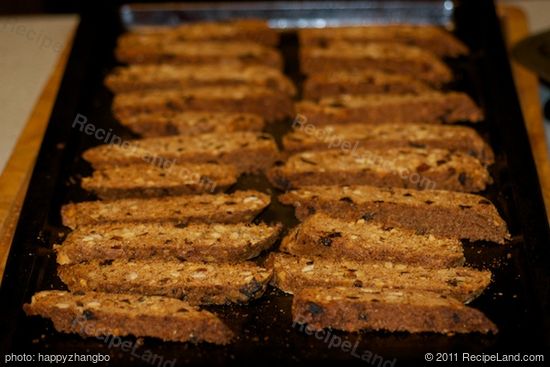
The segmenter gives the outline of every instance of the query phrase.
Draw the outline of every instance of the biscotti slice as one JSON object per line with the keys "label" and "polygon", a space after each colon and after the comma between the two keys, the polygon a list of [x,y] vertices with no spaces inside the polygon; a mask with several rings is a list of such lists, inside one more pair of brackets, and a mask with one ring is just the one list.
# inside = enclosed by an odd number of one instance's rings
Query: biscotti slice
{"label": "biscotti slice", "polygon": [[341,72],[314,74],[309,76],[304,83],[303,98],[316,100],[324,97],[335,96],[345,94],[378,94],[382,93],[399,94],[416,94],[433,90],[429,85],[408,75],[388,73],[377,70],[363,70],[356,72]]}
{"label": "biscotti slice", "polygon": [[394,332],[400,331],[414,333],[422,333],[426,332],[447,334],[464,333],[497,333],[497,328],[483,313],[473,308],[463,305],[460,301],[430,292],[385,290],[364,288],[309,288],[301,291],[294,295],[292,307],[292,315],[295,323],[306,324],[310,330],[317,330],[325,328],[330,328],[353,332],[365,329],[374,331],[383,330]]}
{"label": "biscotti slice", "polygon": [[386,25],[378,25],[358,26],[327,28],[313,28],[303,29],[298,32],[301,47],[317,46],[320,47],[330,47],[330,43],[343,41],[358,44],[377,42],[397,42],[422,48],[428,50],[441,57],[447,56],[452,57],[463,55],[468,53],[468,48],[459,40],[450,33],[441,27],[429,25],[395,24],[390,24]]}
{"label": "biscotti slice", "polygon": [[491,272],[465,267],[441,268],[436,269],[418,266],[387,262],[380,262],[372,261],[360,262],[348,260],[328,259],[311,256],[305,257],[297,257],[280,253],[271,253],[267,263],[273,268],[273,276],[271,284],[285,292],[294,294],[306,288],[315,287],[329,288],[334,287],[367,288],[428,291],[455,298],[463,302],[469,302],[479,296],[491,282]]}
{"label": "biscotti slice", "polygon": [[157,65],[133,65],[114,69],[107,77],[105,81],[106,86],[114,93],[123,93],[159,89],[182,89],[207,86],[241,86],[253,85],[265,87],[291,95],[295,95],[296,89],[294,85],[280,70],[263,66],[236,67],[215,65],[181,66],[165,64]]}
{"label": "biscotti slice", "polygon": [[213,163],[231,165],[235,167],[238,173],[253,173],[269,169],[279,157],[279,151],[272,136],[264,133],[252,132],[234,132],[222,134],[215,133],[192,136],[177,136],[150,138],[128,141],[122,144],[105,144],[91,148],[84,152],[83,158],[92,164],[95,169],[102,169],[117,166],[124,166],[147,163],[162,166],[178,164],[194,164]]}
{"label": "biscotti slice", "polygon": [[207,41],[203,42],[179,42],[174,44],[162,42],[150,42],[128,46],[123,44],[118,45],[115,51],[116,58],[120,63],[135,64],[154,64],[163,63],[181,65],[204,65],[208,64],[224,66],[229,65],[239,66],[262,65],[282,69],[283,63],[281,55],[276,49],[255,43],[235,42],[218,42]]}
{"label": "biscotti slice", "polygon": [[192,304],[211,304],[244,303],[262,296],[273,273],[250,262],[231,264],[216,264],[199,262],[150,260],[114,260],[112,261],[92,261],[88,263],[58,266],[58,275],[71,291],[99,291],[111,293],[135,293],[145,295],[167,296],[182,299]]}
{"label": "biscotti slice", "polygon": [[209,21],[205,21],[186,23],[172,27],[156,27],[141,31],[131,32],[123,34],[118,40],[119,44],[129,45],[135,45],[145,42],[149,39],[170,43],[182,41],[246,41],[258,43],[270,46],[274,46],[278,43],[279,35],[276,30],[270,28],[265,20],[255,19],[237,19],[239,20],[217,21],[213,22]]}
{"label": "biscotti slice", "polygon": [[422,189],[435,189],[468,192],[483,191],[492,180],[487,170],[480,161],[470,155],[459,152],[451,152],[445,149],[401,148],[377,149],[364,149],[360,148],[351,153],[341,150],[310,151],[298,153],[289,157],[284,165],[273,167],[269,172],[268,176],[273,185],[282,189],[296,188],[313,185],[370,185],[384,187],[396,187]]}
{"label": "biscotti slice", "polygon": [[326,47],[308,47],[300,49],[300,69],[306,75],[332,72],[343,70],[350,72],[359,71],[367,69],[374,69],[379,71],[409,75],[417,79],[422,80],[434,85],[439,85],[450,82],[453,78],[450,68],[436,56],[422,49],[393,42],[383,43],[369,43],[364,45],[342,42],[335,42]]}
{"label": "biscotti slice", "polygon": [[369,126],[362,123],[337,125],[328,125],[320,127],[313,134],[307,124],[297,119],[293,125],[294,130],[283,137],[283,144],[285,151],[293,153],[310,150],[340,149],[351,153],[358,148],[374,149],[406,147],[447,149],[452,152],[458,151],[469,154],[487,165],[494,163],[494,155],[491,148],[479,135],[474,129],[468,127],[430,124],[401,123],[391,124],[378,124]]}
{"label": "biscotti slice", "polygon": [[197,135],[209,133],[215,133],[222,134],[240,131],[261,131],[264,127],[265,123],[262,117],[258,115],[246,113],[230,113],[220,112],[191,111],[187,112],[169,112],[131,115],[125,116],[118,121],[135,133],[143,137],[153,137],[177,135]]}
{"label": "biscotti slice", "polygon": [[39,316],[51,319],[57,331],[67,333],[76,333],[84,337],[117,336],[155,337],[165,341],[188,342],[206,342],[218,344],[228,344],[233,336],[232,331],[216,316],[208,311],[200,310],[183,301],[174,298],[125,294],[116,294],[96,292],[86,292],[71,293],[64,291],[40,291],[33,296],[30,304],[25,304],[23,307],[28,316]]}
{"label": "biscotti slice", "polygon": [[429,233],[439,236],[473,240],[484,240],[503,243],[510,238],[506,224],[492,203],[482,196],[457,192],[430,190],[421,191],[398,188],[379,188],[371,186],[310,186],[304,189],[291,191],[278,197],[282,203],[296,206],[296,216],[301,220],[317,212],[323,212],[335,217],[351,220],[377,221],[387,226],[410,228],[420,233]]}
{"label": "biscotti slice", "polygon": [[105,201],[92,201],[77,203],[72,203],[64,205],[61,212],[64,225],[74,229],[78,226],[117,222],[118,223],[176,223],[183,226],[188,223],[230,223],[249,222],[270,204],[270,196],[256,191],[238,191],[231,194],[218,194],[190,195],[143,199],[125,199]]}
{"label": "biscotti slice", "polygon": [[333,218],[325,214],[318,213],[308,218],[294,229],[283,239],[280,250],[299,256],[318,256],[335,260],[346,259],[357,261],[384,261],[418,265],[426,267],[449,267],[462,265],[464,261],[462,245],[460,240],[419,233],[409,229],[387,227],[379,223],[375,223],[360,219],[356,221],[349,221]]}
{"label": "biscotti slice", "polygon": [[61,245],[55,246],[58,264],[64,265],[93,260],[136,259],[148,259],[217,262],[236,262],[250,259],[256,257],[263,251],[271,247],[278,237],[281,230],[281,224],[272,225],[260,224],[256,225],[244,223],[232,224],[191,224],[187,226],[181,226],[177,224],[142,224],[112,223],[90,226],[80,226],[70,233]]}
{"label": "biscotti slice", "polygon": [[454,123],[462,121],[477,122],[483,120],[483,113],[467,94],[459,92],[442,93],[438,92],[428,92],[414,95],[375,94],[365,95],[347,95],[323,98],[317,103],[310,101],[296,102],[296,112],[306,117],[308,122],[316,125],[346,123],[365,123],[369,124],[386,123]]}
{"label": "biscotti slice", "polygon": [[233,166],[213,164],[171,164],[166,167],[151,164],[143,163],[119,167],[112,167],[94,171],[92,176],[83,178],[81,184],[84,189],[93,192],[101,199],[117,199],[137,197],[143,198],[170,195],[177,195],[223,192],[230,186],[236,183],[238,174]]}
{"label": "biscotti slice", "polygon": [[294,105],[289,95],[263,87],[253,86],[216,86],[214,87],[206,87],[188,88],[181,90],[150,91],[119,94],[115,96],[113,103],[113,110],[117,119],[121,120],[129,116],[142,113],[153,113],[199,111],[214,112],[249,113],[260,115],[267,121],[278,121],[294,114]]}

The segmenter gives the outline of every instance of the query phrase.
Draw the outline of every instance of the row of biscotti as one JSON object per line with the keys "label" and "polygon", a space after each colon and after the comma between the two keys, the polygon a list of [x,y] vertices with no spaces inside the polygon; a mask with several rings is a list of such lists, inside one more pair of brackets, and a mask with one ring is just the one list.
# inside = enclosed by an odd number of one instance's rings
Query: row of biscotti
{"label": "row of biscotti", "polygon": [[313,99],[344,94],[369,94],[376,93],[413,94],[427,92],[450,82],[454,78],[450,69],[440,58],[465,55],[469,51],[464,44],[442,28],[434,26],[394,25],[369,25],[364,26],[315,29],[306,29],[299,31],[300,47],[300,63],[302,72],[308,76],[304,84],[304,98]]}
{"label": "row of biscotti", "polygon": [[302,190],[292,191],[281,196],[282,203],[296,205],[297,215],[303,222],[291,231],[283,240],[279,249],[292,255],[273,254],[271,258],[274,269],[272,284],[284,291],[294,294],[292,313],[295,322],[305,324],[312,329],[331,327],[348,331],[357,331],[362,329],[395,331],[456,333],[471,332],[497,332],[496,326],[480,312],[460,304],[476,298],[490,284],[491,272],[462,267],[464,260],[462,245],[457,238],[482,239],[503,243],[509,236],[505,224],[492,204],[481,196],[443,191],[421,191],[398,189],[381,189],[367,186],[327,187],[312,186]]}
{"label": "row of biscotti", "polygon": [[[79,333],[84,336],[105,335],[122,335],[151,336],[173,341],[204,341],[221,344],[229,344],[234,334],[216,314],[197,309],[202,304],[244,303],[262,296],[272,275],[271,271],[247,261],[273,245],[281,230],[281,225],[251,224],[251,220],[271,203],[269,196],[255,191],[238,191],[232,194],[185,196],[167,196],[162,198],[113,200],[68,204],[62,208],[63,223],[74,229],[61,245],[56,245],[58,275],[71,292],[49,291],[37,293],[25,308],[28,314],[51,318],[59,331]],[[135,314],[145,315],[148,322],[135,321]]]}

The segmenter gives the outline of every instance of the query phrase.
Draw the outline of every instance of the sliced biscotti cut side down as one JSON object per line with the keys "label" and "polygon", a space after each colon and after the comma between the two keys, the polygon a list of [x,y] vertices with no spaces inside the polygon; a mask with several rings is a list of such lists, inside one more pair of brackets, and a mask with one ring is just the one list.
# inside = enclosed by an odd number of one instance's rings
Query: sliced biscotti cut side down
{"label": "sliced biscotti cut side down", "polygon": [[43,291],[35,294],[32,298],[31,303],[23,306],[28,316],[39,316],[51,319],[57,331],[67,333],[76,333],[84,337],[117,336],[155,337],[165,341],[188,342],[206,342],[218,344],[229,344],[234,334],[216,315],[192,306],[186,302],[174,298],[137,295],[133,294],[117,294],[97,292],[79,292],[71,293],[64,291]]}
{"label": "sliced biscotti cut side down", "polygon": [[189,223],[230,223],[249,222],[270,204],[270,196],[257,191],[238,191],[231,194],[217,194],[189,195],[142,199],[126,199],[102,201],[92,201],[77,203],[72,203],[64,205],[61,212],[63,224],[73,229],[79,226],[109,223],[174,223],[184,226]]}
{"label": "sliced biscotti cut side down", "polygon": [[282,189],[294,188],[315,185],[370,185],[384,187],[396,187],[422,189],[434,189],[470,192],[483,191],[492,180],[487,170],[479,160],[461,152],[452,152],[442,149],[402,148],[390,149],[358,149],[351,153],[343,150],[310,151],[298,153],[290,156],[284,165],[273,167],[269,172],[270,181],[276,186]]}
{"label": "sliced biscotti cut side down", "polygon": [[261,252],[270,248],[277,239],[281,230],[281,225],[253,224],[242,223],[232,224],[191,224],[187,226],[182,226],[178,224],[142,224],[113,223],[107,224],[79,227],[70,233],[61,245],[55,246],[58,264],[63,265],[78,263],[93,260],[136,259],[151,259],[175,261],[234,262],[247,260],[258,256]]}
{"label": "sliced biscotti cut side down", "polygon": [[292,315],[295,323],[306,324],[308,328],[315,330],[330,328],[352,332],[365,329],[374,331],[383,330],[394,332],[400,331],[414,333],[422,333],[426,332],[447,334],[468,333],[497,334],[497,327],[481,312],[473,308],[463,305],[460,301],[430,292],[385,290],[364,288],[309,288],[301,291],[294,295],[292,307]]}
{"label": "sliced biscotti cut side down", "polygon": [[178,195],[223,192],[237,181],[238,174],[234,167],[229,165],[207,164],[173,164],[163,168],[153,164],[142,163],[126,166],[106,168],[94,171],[92,176],[83,178],[81,184],[84,189],[93,192],[102,199],[117,199],[137,197],[139,198],[154,197],[169,195]]}
{"label": "sliced biscotti cut side down", "polygon": [[149,138],[127,141],[122,144],[105,144],[91,148],[84,152],[83,158],[92,164],[95,169],[104,169],[116,166],[126,166],[146,163],[159,166],[170,166],[176,164],[199,164],[212,163],[230,165],[234,166],[238,173],[252,173],[269,169],[279,157],[279,153],[276,143],[271,135],[259,132],[242,132],[237,132],[221,134],[216,133],[191,136],[176,136]]}
{"label": "sliced biscotti cut side down", "polygon": [[63,265],[58,267],[58,273],[61,279],[73,292],[80,291],[98,291],[112,293],[130,293],[135,294],[165,296],[183,299],[191,304],[211,304],[244,303],[262,296],[272,275],[271,271],[249,262],[232,264],[151,260],[124,260],[120,259],[111,261],[93,261],[86,263],[71,265]]}
{"label": "sliced biscotti cut side down", "polygon": [[174,112],[165,111],[160,113],[146,113],[129,116],[125,116],[119,122],[137,134],[143,137],[154,137],[178,135],[186,135],[191,136],[212,133],[222,134],[240,131],[261,131],[265,125],[264,119],[260,116],[255,114],[243,113],[209,112],[202,111]]}
{"label": "sliced biscotti cut side down", "polygon": [[317,212],[323,212],[335,217],[351,220],[375,221],[390,226],[410,228],[420,233],[429,233],[439,236],[473,240],[484,240],[502,243],[511,238],[506,224],[491,201],[479,195],[437,190],[414,190],[398,188],[381,188],[370,186],[310,186],[304,189],[291,191],[279,196],[279,200],[283,203],[295,206],[297,217],[302,220]]}
{"label": "sliced biscotti cut side down", "polygon": [[146,113],[184,112],[189,111],[223,112],[240,113],[253,113],[261,116],[267,121],[277,121],[292,116],[294,112],[292,98],[286,94],[263,87],[253,86],[213,86],[207,87],[187,88],[183,90],[168,90],[125,93],[116,95],[113,102],[113,110],[116,117],[121,120],[132,115]]}
{"label": "sliced biscotti cut side down", "polygon": [[119,46],[134,46],[148,42],[157,41],[171,43],[182,41],[248,41],[271,46],[275,46],[278,43],[279,35],[276,30],[270,28],[265,20],[255,19],[241,19],[235,20],[209,22],[197,22],[187,23],[172,27],[159,27],[149,28],[145,31],[128,32],[119,37],[118,42]]}
{"label": "sliced biscotti cut side down", "polygon": [[282,57],[276,49],[254,43],[236,42],[216,42],[212,41],[200,42],[180,42],[173,44],[155,41],[131,46],[119,45],[114,52],[118,62],[132,64],[156,64],[163,63],[181,65],[204,65],[208,64],[221,66],[230,65],[240,66],[261,65],[281,69],[283,65]]}
{"label": "sliced biscotti cut side down", "polygon": [[483,113],[467,94],[460,92],[427,92],[414,95],[377,94],[361,95],[347,95],[323,98],[317,103],[309,101],[303,101],[296,103],[296,112],[306,117],[308,122],[315,125],[349,123],[379,124],[384,123],[454,123],[462,121],[477,122],[483,120]]}
{"label": "sliced biscotti cut side down", "polygon": [[428,50],[441,57],[454,57],[467,54],[468,50],[467,46],[450,33],[441,27],[429,25],[392,24],[388,25],[378,25],[356,26],[329,28],[311,28],[299,30],[298,34],[301,47],[317,46],[318,47],[330,47],[331,42],[346,42],[353,43],[360,45],[364,43],[381,42],[397,42],[422,48]]}
{"label": "sliced biscotti cut side down", "polygon": [[344,42],[335,42],[326,47],[308,47],[300,49],[300,67],[302,72],[307,75],[312,74],[327,73],[341,70],[345,70],[350,72],[371,69],[394,73],[404,74],[437,85],[450,82],[453,77],[451,70],[443,61],[431,53],[419,48],[394,42],[380,43],[371,43],[364,45],[360,45]]}
{"label": "sliced biscotti cut side down", "polygon": [[408,75],[383,72],[375,69],[373,70],[364,70],[357,72],[341,72],[314,74],[308,76],[304,83],[303,90],[303,98],[315,100],[325,97],[334,96],[345,94],[378,94],[382,93],[399,94],[416,94],[430,91],[433,89],[426,83],[416,79]]}
{"label": "sliced biscotti cut side down", "polygon": [[341,259],[330,259],[313,256],[300,257],[274,252],[268,258],[267,263],[273,270],[272,285],[288,293],[295,293],[305,288],[314,287],[330,288],[335,287],[397,289],[428,291],[457,299],[463,302],[470,302],[482,293],[491,281],[491,272],[478,270],[466,267],[440,268],[434,268],[396,263],[364,260],[363,262]]}
{"label": "sliced biscotti cut side down", "polygon": [[283,240],[279,250],[299,256],[318,256],[335,260],[344,259],[359,261],[377,261],[392,262],[438,268],[462,265],[464,261],[462,245],[459,240],[418,233],[410,229],[394,228],[360,219],[356,221],[349,221],[333,218],[325,214],[318,213],[309,217],[292,231]]}
{"label": "sliced biscotti cut side down", "polygon": [[446,125],[405,123],[369,125],[359,123],[353,124],[327,125],[319,127],[317,133],[312,133],[307,129],[307,124],[298,120],[293,124],[294,130],[283,137],[283,145],[285,150],[294,153],[309,150],[317,150],[338,149],[352,153],[358,148],[372,149],[405,147],[446,149],[452,152],[457,151],[469,154],[487,165],[494,163],[494,155],[492,149],[474,129],[463,126],[452,126]]}
{"label": "sliced biscotti cut side down", "polygon": [[115,68],[105,79],[106,86],[114,93],[123,93],[159,89],[181,89],[208,86],[243,86],[252,85],[265,87],[291,95],[296,95],[296,89],[293,83],[278,69],[262,66],[249,66],[245,67],[216,65],[182,66],[165,64],[157,65],[133,65]]}

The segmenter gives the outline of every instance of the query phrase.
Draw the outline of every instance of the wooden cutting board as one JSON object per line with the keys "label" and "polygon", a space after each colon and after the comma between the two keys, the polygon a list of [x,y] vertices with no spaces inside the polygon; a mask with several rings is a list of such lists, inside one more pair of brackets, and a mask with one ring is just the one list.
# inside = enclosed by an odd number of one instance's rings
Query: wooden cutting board
{"label": "wooden cutting board", "polygon": [[[0,178],[0,280],[2,276],[21,208],[29,182],[30,177],[61,81],[72,43],[70,40],[65,50],[60,54],[60,58],[29,119]],[[550,167],[541,111],[537,77],[520,65],[513,62],[513,71],[528,132],[539,175],[547,212],[550,207]],[[519,8],[508,6],[500,6],[499,11],[509,46],[528,35],[528,24],[526,16]]]}

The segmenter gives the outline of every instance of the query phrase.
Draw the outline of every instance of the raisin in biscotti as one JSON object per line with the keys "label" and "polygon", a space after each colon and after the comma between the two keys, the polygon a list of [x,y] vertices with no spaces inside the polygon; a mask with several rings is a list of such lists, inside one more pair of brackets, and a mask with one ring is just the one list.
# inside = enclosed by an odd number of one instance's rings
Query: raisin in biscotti
{"label": "raisin in biscotti", "polygon": [[135,293],[145,295],[169,296],[182,299],[192,304],[211,304],[244,303],[262,296],[273,273],[248,261],[235,264],[191,262],[148,260],[124,260],[120,259],[111,261],[93,261],[86,263],[71,265],[63,265],[58,267],[58,275],[71,291],[101,291],[111,293]]}
{"label": "raisin in biscotti", "polygon": [[150,138],[128,141],[121,145],[113,144],[106,144],[94,147],[85,151],[83,155],[84,159],[91,163],[95,169],[103,169],[115,166],[124,166],[147,163],[161,166],[179,164],[197,164],[210,163],[225,164],[234,166],[238,173],[253,173],[269,169],[279,157],[279,151],[272,136],[264,133],[252,132],[235,132],[222,134],[205,134],[194,136],[177,136]]}
{"label": "raisin in biscotti", "polygon": [[369,186],[310,186],[304,189],[291,191],[278,197],[282,203],[296,206],[296,215],[301,221],[317,212],[323,212],[335,217],[351,220],[377,221],[387,226],[410,228],[420,233],[429,233],[440,236],[474,240],[484,240],[503,243],[510,238],[506,224],[492,203],[482,196],[457,192],[430,190],[421,191],[396,188],[380,188]]}
{"label": "raisin in biscotti", "polygon": [[83,178],[81,184],[84,189],[93,192],[102,199],[116,199],[138,197],[142,198],[169,195],[176,195],[224,192],[228,187],[236,183],[238,175],[234,167],[229,165],[207,164],[173,164],[163,168],[153,164],[142,163],[119,167],[113,167],[94,171],[92,176]]}
{"label": "raisin in biscotti", "polygon": [[274,46],[278,43],[279,35],[276,30],[270,28],[265,20],[255,19],[241,19],[235,20],[208,22],[197,22],[187,23],[172,27],[157,27],[143,31],[124,33],[118,40],[119,45],[126,45],[130,46],[147,42],[147,39],[170,43],[181,41],[249,41],[270,46]]}
{"label": "raisin in biscotti", "polygon": [[362,219],[355,221],[349,221],[333,218],[325,214],[318,213],[308,218],[294,229],[283,239],[280,250],[299,256],[318,256],[333,259],[347,259],[357,261],[385,261],[419,265],[427,267],[448,267],[462,265],[464,261],[462,245],[459,240],[442,237],[436,237],[430,234],[421,234],[409,229],[387,227],[381,224],[369,222]]}
{"label": "raisin in biscotti", "polygon": [[267,121],[277,121],[293,115],[294,107],[291,98],[286,94],[263,87],[251,86],[217,86],[210,87],[187,88],[183,90],[151,91],[119,94],[115,96],[113,103],[113,110],[116,117],[121,120],[129,116],[142,113],[154,113],[197,111],[217,112],[250,113],[260,115]]}
{"label": "raisin in biscotti", "polygon": [[293,298],[292,313],[294,322],[305,324],[312,330],[331,328],[352,332],[364,329],[373,330],[384,330],[392,332],[401,331],[413,333],[429,332],[446,334],[463,333],[497,333],[497,328],[483,313],[475,309],[464,305],[460,301],[430,292],[360,288],[309,288],[296,293]]}
{"label": "raisin in biscotti", "polygon": [[438,269],[396,263],[371,261],[361,262],[346,260],[338,260],[315,257],[297,257],[280,253],[272,253],[266,262],[273,270],[272,285],[288,293],[296,293],[306,288],[315,287],[329,288],[334,287],[393,289],[404,289],[428,291],[455,298],[463,302],[469,302],[479,296],[491,282],[491,272],[465,267],[442,268]]}
{"label": "raisin in biscotti", "polygon": [[64,225],[73,229],[79,226],[117,222],[118,223],[176,223],[183,226],[188,223],[230,223],[249,222],[270,204],[270,196],[256,191],[238,191],[231,194],[218,194],[190,195],[143,199],[125,199],[105,201],[93,201],[67,204],[62,207],[62,219]]}
{"label": "raisin in biscotti", "polygon": [[253,85],[267,87],[291,95],[296,94],[296,89],[293,84],[280,70],[263,66],[236,67],[215,65],[199,66],[181,66],[165,64],[158,65],[135,65],[117,68],[106,77],[105,84],[114,93],[123,93],[159,89],[179,89],[208,86],[230,86]]}
{"label": "raisin in biscotti", "polygon": [[36,315],[51,319],[57,332],[76,333],[84,337],[95,337],[112,335],[117,336],[155,337],[165,341],[190,342],[206,342],[218,344],[228,344],[234,335],[229,328],[215,315],[207,311],[201,310],[177,299],[165,297],[152,297],[129,294],[117,294],[94,292],[80,293],[71,293],[64,291],[42,291],[33,296],[30,304],[25,304],[23,307],[27,315]]}
{"label": "raisin in biscotti", "polygon": [[70,233],[61,245],[55,247],[58,264],[64,265],[93,260],[136,259],[159,259],[175,261],[236,262],[250,259],[256,257],[263,251],[271,247],[278,237],[281,230],[281,225],[251,224],[244,223],[232,224],[193,224],[183,227],[176,224],[142,224],[113,223],[100,225],[78,227]]}
{"label": "raisin in biscotti", "polygon": [[422,189],[435,189],[468,192],[483,191],[492,180],[487,170],[479,160],[467,154],[440,149],[406,148],[390,148],[388,149],[358,149],[351,153],[343,150],[308,151],[295,154],[289,157],[284,165],[273,167],[269,172],[268,176],[273,185],[281,189],[285,189],[316,185],[370,185],[384,187],[396,187]]}
{"label": "raisin in biscotti", "polygon": [[428,92],[415,95],[374,94],[368,95],[348,95],[323,98],[319,102],[303,101],[296,103],[296,112],[304,116],[308,122],[316,125],[346,123],[368,123],[372,124],[383,123],[454,123],[462,121],[477,122],[483,120],[483,113],[467,94],[459,92],[442,93],[438,92]]}
{"label": "raisin in biscotti", "polygon": [[441,27],[426,25],[394,24],[389,25],[377,25],[346,27],[328,28],[317,29],[315,28],[303,29],[298,32],[300,43],[303,47],[307,47],[311,45],[322,47],[329,47],[331,42],[348,42],[356,44],[387,41],[392,42],[397,42],[422,48],[430,51],[439,56],[457,57],[468,53],[468,48],[458,39]]}
{"label": "raisin in biscotti", "polygon": [[265,123],[262,117],[258,115],[246,113],[237,113],[194,111],[188,112],[169,112],[131,115],[125,116],[118,121],[135,133],[143,137],[153,137],[177,135],[196,135],[212,133],[224,134],[239,131],[261,131],[264,127]]}
{"label": "raisin in biscotti", "polygon": [[345,94],[379,94],[383,93],[398,94],[417,94],[433,90],[429,85],[408,75],[388,73],[375,70],[363,70],[359,72],[341,72],[314,74],[309,76],[304,83],[303,98],[316,100],[324,97],[335,96]]}
{"label": "raisin in biscotti", "polygon": [[349,72],[360,71],[366,69],[373,69],[385,72],[405,74],[434,85],[439,85],[450,82],[453,77],[450,68],[438,58],[429,52],[416,47],[407,46],[397,43],[371,43],[363,45],[336,42],[330,44],[328,48],[318,47],[308,47],[300,49],[300,67],[302,72],[307,75],[345,70]]}
{"label": "raisin in biscotti", "polygon": [[285,151],[293,153],[309,150],[316,150],[339,149],[352,152],[359,147],[370,149],[406,147],[425,148],[437,148],[446,149],[452,152],[457,151],[469,154],[487,165],[494,163],[494,154],[490,147],[474,129],[468,127],[443,125],[410,123],[406,124],[383,124],[368,126],[361,124],[328,125],[320,127],[317,134],[313,134],[306,129],[307,124],[303,124],[297,119],[293,125],[294,130],[283,137],[283,144]]}
{"label": "raisin in biscotti", "polygon": [[150,42],[143,44],[138,44],[129,46],[120,44],[116,49],[115,53],[117,60],[122,63],[135,64],[152,64],[165,63],[179,65],[203,65],[207,64],[224,66],[228,65],[240,66],[263,65],[279,69],[283,66],[282,58],[279,52],[273,48],[253,43],[231,42],[208,42],[179,42],[175,44],[160,42]]}

